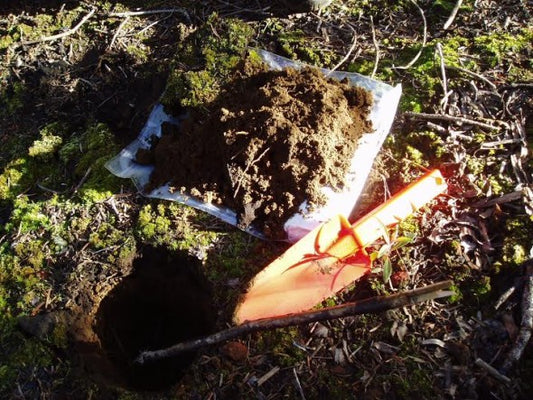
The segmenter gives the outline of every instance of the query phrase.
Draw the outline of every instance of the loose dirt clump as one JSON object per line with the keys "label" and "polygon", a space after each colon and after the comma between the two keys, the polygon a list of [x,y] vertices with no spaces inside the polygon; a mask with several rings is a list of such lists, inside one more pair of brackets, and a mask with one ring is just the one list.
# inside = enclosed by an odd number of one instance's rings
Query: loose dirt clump
{"label": "loose dirt clump", "polygon": [[153,162],[155,166],[147,191],[169,182],[173,190],[189,193],[206,201],[224,205],[237,211],[240,228],[246,228],[252,224],[273,239],[284,237],[283,225],[306,199],[309,208],[322,205],[325,200],[320,188],[327,186],[336,190],[341,189],[359,138],[373,128],[368,116],[373,102],[371,93],[361,88],[351,86],[346,79],[341,82],[325,77],[319,70],[308,68],[299,71],[291,68],[280,71],[258,70],[244,64],[230,84],[223,88],[219,97],[204,110],[193,110],[187,120],[179,126],[163,125],[163,134],[150,151],[140,151],[136,159],[142,163]]}

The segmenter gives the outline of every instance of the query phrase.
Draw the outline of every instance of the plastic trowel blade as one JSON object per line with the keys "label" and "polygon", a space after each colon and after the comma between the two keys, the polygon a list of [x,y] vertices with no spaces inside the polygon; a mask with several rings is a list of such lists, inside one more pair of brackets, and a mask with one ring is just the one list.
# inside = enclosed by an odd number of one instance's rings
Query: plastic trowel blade
{"label": "plastic trowel blade", "polygon": [[315,228],[259,273],[251,282],[250,288],[237,308],[234,315],[234,322],[238,324],[248,321],[279,316],[306,311],[359,279],[370,271],[371,262],[365,251],[365,247],[371,244],[386,232],[387,227],[394,225],[417,210],[446,189],[446,184],[439,171],[435,170],[428,173],[380,206],[351,225],[344,216],[339,215]]}

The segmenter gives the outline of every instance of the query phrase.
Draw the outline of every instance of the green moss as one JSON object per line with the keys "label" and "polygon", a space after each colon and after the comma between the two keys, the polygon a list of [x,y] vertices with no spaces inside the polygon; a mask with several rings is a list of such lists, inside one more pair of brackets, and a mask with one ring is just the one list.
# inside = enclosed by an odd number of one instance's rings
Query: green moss
{"label": "green moss", "polygon": [[187,72],[173,71],[170,76],[166,87],[164,100],[168,106],[169,100],[165,97],[170,94],[174,97],[181,99],[180,106],[185,107],[197,107],[208,103],[214,100],[218,94],[220,89],[220,85],[211,73],[205,70],[200,71],[191,71]]}
{"label": "green moss", "polygon": [[33,241],[25,242],[21,241],[14,246],[14,252],[21,262],[28,264],[32,267],[32,269],[25,271],[29,274],[34,273],[38,271],[44,267],[44,262],[48,255],[45,253],[46,249],[43,242],[39,240],[31,240]]}
{"label": "green moss", "polygon": [[345,70],[348,72],[355,72],[361,74],[361,75],[370,76],[373,70],[374,66],[374,61],[363,59],[349,63]]}
{"label": "green moss", "polygon": [[274,360],[275,365],[288,368],[293,367],[306,358],[306,354],[291,343],[298,340],[298,331],[296,327],[286,328],[263,332],[256,337],[256,342],[253,350],[259,354],[269,354]]}
{"label": "green moss", "polygon": [[137,222],[137,232],[141,240],[146,241],[156,240],[157,242],[156,236],[166,234],[171,224],[170,220],[164,218],[164,210],[163,215],[159,214],[160,209],[156,208],[157,212],[153,210],[152,205],[148,204],[140,210]]}
{"label": "green moss", "polygon": [[279,46],[282,50],[282,55],[295,60],[299,60],[318,67],[332,67],[337,58],[334,52],[323,48],[324,47],[309,40],[309,35],[301,30],[288,31],[285,27],[280,25],[273,34]]}
{"label": "green moss", "polygon": [[236,66],[241,62],[254,33],[253,29],[243,21],[229,18],[224,19],[213,13],[209,18],[206,23],[181,43],[168,80],[166,88],[161,100],[162,104],[170,110],[178,110],[182,107],[199,107],[213,100]]}
{"label": "green moss", "polygon": [[533,245],[533,235],[531,223],[526,218],[514,217],[516,218],[511,218],[506,221],[503,236],[504,236],[502,250],[502,261],[508,266],[517,267],[527,260],[528,256],[528,251]]}
{"label": "green moss", "polygon": [[150,50],[148,47],[137,44],[138,45],[128,45],[126,48],[126,53],[130,55],[135,61],[135,62],[140,64],[145,63],[149,60],[150,54]]}
{"label": "green moss", "polygon": [[401,398],[409,399],[410,398],[433,398],[437,397],[431,376],[432,371],[416,364],[415,362],[408,362],[409,366],[407,373],[409,375],[404,377],[396,374],[391,374],[393,386],[397,395]]}
{"label": "green moss", "polygon": [[406,218],[399,223],[398,228],[399,236],[404,237],[413,238],[420,235],[420,225],[419,221],[417,217],[412,215]]}
{"label": "green moss", "polygon": [[449,298],[448,296],[448,301],[450,304],[454,304],[458,303],[463,299],[463,295],[459,287],[455,285],[452,285],[449,290],[453,292],[453,293]]}
{"label": "green moss", "polygon": [[483,276],[473,282],[472,289],[473,294],[479,298],[485,299],[484,298],[490,293],[491,289],[491,280],[489,276]]}
{"label": "green moss", "polygon": [[444,13],[449,13],[453,10],[455,3],[454,1],[446,0],[436,0],[432,2],[432,10],[433,12]]}
{"label": "green moss", "polygon": [[245,279],[249,277],[250,273],[249,259],[246,258],[250,251],[250,240],[240,232],[236,232],[225,235],[223,239],[223,245],[217,253],[213,255],[209,262],[212,267],[207,271],[211,280],[215,281],[219,280],[226,281],[230,279],[239,278]]}
{"label": "green moss", "polygon": [[491,67],[502,64],[508,57],[512,58],[526,50],[531,48],[531,44],[533,41],[533,28],[523,28],[518,34],[513,34],[501,32],[496,32],[489,35],[478,35],[473,38],[474,49],[476,53],[481,55],[483,61]]}
{"label": "green moss", "polygon": [[424,160],[424,154],[419,150],[410,145],[409,144],[406,148],[406,157],[410,160],[419,165],[426,166],[427,166],[428,162]]}
{"label": "green moss", "polygon": [[410,111],[418,113],[423,112],[424,108],[419,96],[417,96],[412,88],[405,88],[402,96],[399,103],[399,109],[402,111]]}
{"label": "green moss", "polygon": [[498,196],[508,193],[514,190],[514,184],[513,180],[509,176],[499,175],[488,175],[488,181],[491,188],[492,194]]}
{"label": "green moss", "polygon": [[[468,171],[472,174],[476,176],[482,176],[486,165],[486,161],[487,160],[468,155],[465,156],[465,160]],[[479,185],[483,185],[485,183],[480,180],[476,183]]]}
{"label": "green moss", "polygon": [[135,228],[135,235],[142,241],[158,246],[165,246],[175,250],[196,250],[202,252],[209,247],[216,237],[216,233],[195,228],[193,221],[197,218],[197,211],[190,207],[172,202],[162,202],[157,204],[148,204],[141,209],[138,216]]}
{"label": "green moss", "polygon": [[28,167],[27,160],[23,158],[19,158],[10,162],[4,169],[4,170],[0,176],[0,200],[6,200],[15,198],[20,193],[25,190],[30,183],[27,178]]}
{"label": "green moss", "polygon": [[124,233],[116,228],[109,222],[105,222],[99,225],[98,225],[96,230],[92,232],[89,236],[89,242],[94,248],[98,250],[107,248],[118,244],[123,242],[124,237]]}
{"label": "green moss", "polygon": [[59,149],[63,142],[62,136],[55,133],[56,128],[62,129],[56,122],[42,129],[40,133],[42,139],[34,141],[32,146],[28,150],[29,156],[37,158],[43,161],[47,161],[51,159],[56,153]]}
{"label": "green moss", "polygon": [[[0,200],[12,200],[21,194],[39,185],[53,190],[59,187],[64,188],[69,181],[68,172],[61,164],[61,151],[63,142],[68,130],[64,124],[58,123],[51,123],[44,127],[40,132],[40,139],[34,141],[26,148],[24,145],[24,139],[11,144],[10,149],[14,153],[20,154],[7,163],[0,175]],[[22,157],[20,153],[28,155]]]}
{"label": "green moss", "polygon": [[74,170],[76,179],[86,179],[78,192],[81,198],[90,203],[101,201],[120,191],[120,187],[125,182],[111,174],[105,167],[106,162],[116,155],[120,149],[114,140],[114,136],[106,125],[101,123],[95,123],[89,125],[85,132],[81,136],[71,138],[59,152],[63,161],[75,161],[75,166]]}
{"label": "green moss", "polygon": [[[70,10],[63,9],[54,14],[36,14],[33,18],[31,27],[20,23],[17,27],[21,33],[20,38],[22,40],[35,40],[62,32],[73,27],[81,17],[82,13],[86,13],[86,10],[81,7],[77,7],[77,8]],[[74,40],[73,35],[69,35],[63,40]],[[78,31],[78,35],[83,31],[83,27]]]}
{"label": "green moss", "polygon": [[6,226],[6,231],[15,231],[21,234],[33,232],[41,232],[50,229],[52,225],[49,217],[43,212],[42,205],[39,203],[35,203],[29,200],[28,196],[18,196],[13,203],[13,210],[10,218]]}
{"label": "green moss", "polygon": [[50,349],[37,339],[29,339],[24,337],[14,329],[14,319],[7,319],[0,317],[0,326],[2,343],[11,347],[5,349],[2,355],[2,362],[0,366],[0,396],[3,398],[11,398],[21,387],[17,388],[17,382],[31,382],[36,379],[36,372],[43,368],[47,368],[53,365],[54,357]]}
{"label": "green moss", "polygon": [[24,85],[20,82],[12,82],[14,83],[2,85],[2,88],[0,88],[0,117],[9,117],[14,115],[22,109],[24,105],[25,92],[26,92]]}

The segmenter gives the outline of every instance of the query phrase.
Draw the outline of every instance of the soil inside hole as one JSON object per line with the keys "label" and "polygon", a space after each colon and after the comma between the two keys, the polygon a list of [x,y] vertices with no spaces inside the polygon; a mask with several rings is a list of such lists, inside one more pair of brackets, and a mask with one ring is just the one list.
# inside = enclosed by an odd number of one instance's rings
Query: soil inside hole
{"label": "soil inside hole", "polygon": [[310,207],[323,205],[325,200],[320,188],[327,186],[335,190],[342,189],[359,137],[373,130],[369,116],[373,101],[372,94],[364,89],[350,85],[347,80],[340,82],[325,76],[318,70],[309,68],[298,70],[290,68],[280,71],[268,71],[265,66],[259,67],[246,61],[237,70],[231,82],[222,89],[218,98],[204,108],[191,110],[189,118],[178,127],[170,124],[163,125],[163,135],[150,149],[137,152],[137,162],[156,166],[146,192],[169,182],[173,190],[197,197],[207,202],[221,204],[237,212],[239,227],[246,228],[252,224],[270,238],[285,239],[284,225],[306,199]]}
{"label": "soil inside hole", "polygon": [[137,390],[160,390],[168,387],[177,382],[195,358],[195,352],[184,353],[178,357],[149,363],[141,366],[133,362],[141,351],[161,349],[183,341],[212,333],[215,320],[210,293],[207,282],[200,272],[200,261],[184,254],[176,254],[164,249],[148,247],[144,250],[142,256],[134,261],[134,272],[112,290],[102,302],[97,313],[95,328],[105,354],[119,371],[120,379],[129,388]]}

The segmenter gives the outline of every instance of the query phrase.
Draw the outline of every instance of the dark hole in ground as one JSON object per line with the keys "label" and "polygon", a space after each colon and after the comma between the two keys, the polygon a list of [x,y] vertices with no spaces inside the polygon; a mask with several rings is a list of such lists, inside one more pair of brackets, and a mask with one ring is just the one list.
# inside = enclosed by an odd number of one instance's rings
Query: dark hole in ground
{"label": "dark hole in ground", "polygon": [[97,313],[95,330],[101,342],[103,350],[112,363],[118,368],[121,381],[129,388],[139,390],[160,390],[170,386],[178,381],[195,358],[195,352],[189,352],[177,357],[159,361],[140,366],[133,362],[141,351],[164,348],[176,343],[211,333],[214,327],[215,316],[211,302],[210,292],[206,280],[200,272],[200,261],[184,254],[174,253],[164,249],[148,247],[144,250],[142,256],[134,261],[134,272],[117,285],[102,302]]}

